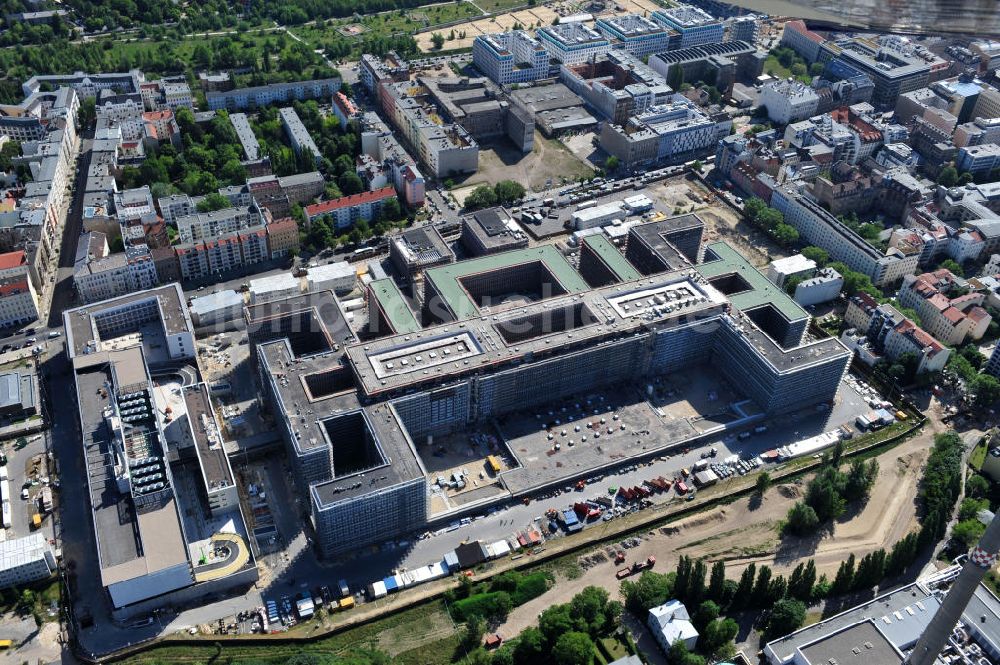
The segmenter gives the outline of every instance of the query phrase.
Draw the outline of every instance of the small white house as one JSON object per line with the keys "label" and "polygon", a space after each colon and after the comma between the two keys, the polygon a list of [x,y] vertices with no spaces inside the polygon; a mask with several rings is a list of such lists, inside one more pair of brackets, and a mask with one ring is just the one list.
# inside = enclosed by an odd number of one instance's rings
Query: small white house
{"label": "small white house", "polygon": [[671,600],[664,604],[650,609],[647,621],[649,628],[665,653],[669,651],[672,645],[681,640],[690,651],[696,647],[699,634],[693,625],[685,606],[679,600]]}

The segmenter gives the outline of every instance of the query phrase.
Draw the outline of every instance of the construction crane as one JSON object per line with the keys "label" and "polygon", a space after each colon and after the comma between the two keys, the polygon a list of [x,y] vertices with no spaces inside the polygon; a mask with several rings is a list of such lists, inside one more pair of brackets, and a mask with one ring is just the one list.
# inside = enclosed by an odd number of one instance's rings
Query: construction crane
{"label": "construction crane", "polygon": [[938,657],[980,583],[987,573],[995,565],[1000,554],[1000,518],[983,510],[979,518],[988,522],[987,528],[978,544],[972,551],[938,609],[907,659],[906,665],[933,665]]}

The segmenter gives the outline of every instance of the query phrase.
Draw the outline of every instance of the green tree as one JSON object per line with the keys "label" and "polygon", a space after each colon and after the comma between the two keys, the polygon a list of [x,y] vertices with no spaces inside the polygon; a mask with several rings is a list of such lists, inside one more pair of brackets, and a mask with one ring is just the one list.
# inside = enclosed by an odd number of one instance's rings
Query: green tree
{"label": "green tree", "polygon": [[812,599],[814,586],[816,582],[816,569],[814,559],[810,559],[804,564],[799,564],[794,571],[789,581],[788,594],[792,597],[807,603]]}
{"label": "green tree", "polygon": [[464,205],[467,210],[474,210],[491,207],[497,205],[497,198],[493,189],[488,185],[484,184],[478,186],[466,197]]}
{"label": "green tree", "polygon": [[683,641],[677,640],[672,644],[667,656],[667,660],[670,665],[704,665],[705,661],[702,657],[689,651]]}
{"label": "green tree", "polygon": [[986,525],[974,518],[975,519],[967,519],[959,522],[952,528],[952,539],[956,542],[961,545],[964,550],[967,550],[977,543],[985,531]]}
{"label": "green tree", "polygon": [[709,585],[706,594],[707,598],[718,603],[722,603],[725,595],[725,585],[726,579],[724,562],[720,560],[715,562],[711,569]]}
{"label": "green tree", "polygon": [[974,399],[975,406],[980,409],[985,410],[1000,399],[1000,380],[988,374],[981,374],[974,377],[969,387]]}
{"label": "green tree", "polygon": [[549,644],[554,644],[559,637],[564,634],[578,629],[579,624],[573,618],[570,613],[570,607],[567,603],[549,607],[544,610],[539,617],[539,627]]}
{"label": "green tree", "polygon": [[604,588],[589,586],[574,596],[570,603],[570,615],[578,624],[586,627],[588,633],[592,636],[596,636],[608,629],[608,618],[606,611],[609,601],[609,594]]}
{"label": "green tree", "polygon": [[471,650],[480,646],[486,631],[486,622],[480,615],[473,615],[466,620],[462,641],[466,649]]}
{"label": "green tree", "polygon": [[772,230],[772,235],[777,242],[784,247],[790,246],[799,240],[799,232],[793,226],[779,222]]}
{"label": "green tree", "polygon": [[828,263],[830,258],[829,253],[821,248],[813,246],[807,246],[800,253],[807,258],[814,261],[819,267],[823,267]]}
{"label": "green tree", "polygon": [[733,618],[715,619],[706,626],[699,640],[699,648],[706,653],[713,655],[719,654],[720,650],[731,643],[739,632],[739,625]]}
{"label": "green tree", "polygon": [[852,553],[846,561],[841,562],[834,580],[831,586],[830,593],[833,595],[842,595],[852,589],[854,584],[855,566],[855,555]]}
{"label": "green tree", "polygon": [[556,665],[589,665],[593,662],[594,652],[594,645],[590,637],[585,632],[571,631],[560,635],[552,648],[552,657]]}
{"label": "green tree", "polygon": [[649,608],[662,604],[674,595],[675,574],[664,574],[646,570],[636,581],[626,580],[621,583],[621,592],[627,608],[636,615],[644,615]]}
{"label": "green tree", "polygon": [[806,607],[801,601],[786,598],[776,602],[769,616],[765,633],[768,639],[773,639],[795,631],[802,625],[805,619]]}
{"label": "green tree", "polygon": [[983,498],[988,496],[990,488],[990,482],[981,475],[975,474],[968,478],[965,485],[965,489],[967,496],[977,498]]}
{"label": "green tree", "polygon": [[546,638],[540,629],[535,627],[528,627],[518,636],[516,645],[514,648],[514,659],[519,664],[527,664],[541,662],[547,653],[546,644]]}
{"label": "green tree", "polygon": [[771,487],[772,481],[770,474],[766,471],[759,473],[755,482],[755,491],[758,496],[763,496],[770,487]]}
{"label": "green tree", "polygon": [[940,263],[939,267],[943,268],[948,270],[958,277],[964,277],[964,270],[961,265],[952,259],[946,259]]}
{"label": "green tree", "polygon": [[945,187],[953,187],[957,185],[959,181],[959,176],[957,171],[953,165],[948,165],[943,168],[939,174],[937,181],[937,183]]}
{"label": "green tree", "polygon": [[751,607],[761,607],[765,606],[767,600],[772,574],[771,569],[766,565],[761,567],[759,572],[751,594],[750,603]]}
{"label": "green tree", "polygon": [[432,34],[431,39],[433,46],[434,50],[441,50],[445,42],[444,36],[437,32]]}
{"label": "green tree", "polygon": [[604,167],[607,172],[611,173],[618,169],[620,165],[620,159],[616,156],[612,155],[605,160]]}
{"label": "green tree", "polygon": [[495,184],[493,190],[497,202],[505,205],[519,201],[525,196],[525,188],[518,182],[511,180],[503,180]]}
{"label": "green tree", "polygon": [[213,192],[205,196],[197,205],[197,211],[204,213],[220,210],[232,207],[231,201],[217,192]]}
{"label": "green tree", "polygon": [[810,534],[814,532],[820,521],[815,510],[809,505],[801,501],[794,504],[787,514],[787,526],[792,533],[802,536]]}
{"label": "green tree", "polygon": [[860,561],[854,577],[854,588],[858,590],[866,590],[872,588],[883,578],[885,570],[886,554],[882,548],[875,551],[865,555]]}
{"label": "green tree", "polygon": [[742,572],[737,588],[733,596],[731,607],[733,609],[742,609],[748,606],[754,586],[756,571],[756,563],[750,563]]}
{"label": "green tree", "polygon": [[721,611],[719,605],[715,602],[710,600],[706,600],[699,605],[698,609],[693,618],[693,623],[696,629],[700,632],[704,631],[705,627],[720,616]]}

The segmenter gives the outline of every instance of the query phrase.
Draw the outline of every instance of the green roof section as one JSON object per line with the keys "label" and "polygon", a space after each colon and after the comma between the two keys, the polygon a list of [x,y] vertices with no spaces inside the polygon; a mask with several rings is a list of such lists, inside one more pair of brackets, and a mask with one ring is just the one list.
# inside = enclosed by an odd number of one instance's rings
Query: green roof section
{"label": "green roof section", "polygon": [[[748,290],[727,295],[733,306],[740,310],[750,310],[768,304],[773,305],[787,320],[794,321],[809,317],[805,310],[780,288],[769,280],[741,254],[726,242],[719,241],[706,245],[706,261],[695,267],[701,275],[710,280],[725,275],[736,274],[743,278],[750,286]],[[719,258],[709,261],[708,256],[713,254]]]}
{"label": "green roof section", "polygon": [[533,247],[513,250],[484,256],[425,270],[424,278],[432,283],[453,314],[456,321],[479,317],[479,308],[459,280],[467,276],[540,261],[568,294],[591,290],[589,286],[579,274],[566,260],[554,245],[546,244]]}
{"label": "green roof section", "polygon": [[588,246],[606,265],[615,275],[620,282],[634,281],[642,278],[642,274],[632,266],[621,253],[603,234],[599,235],[595,234],[583,238],[582,242]]}
{"label": "green roof section", "polygon": [[370,282],[369,286],[387,320],[397,334],[404,334],[418,332],[421,327],[395,282],[392,278],[384,278]]}

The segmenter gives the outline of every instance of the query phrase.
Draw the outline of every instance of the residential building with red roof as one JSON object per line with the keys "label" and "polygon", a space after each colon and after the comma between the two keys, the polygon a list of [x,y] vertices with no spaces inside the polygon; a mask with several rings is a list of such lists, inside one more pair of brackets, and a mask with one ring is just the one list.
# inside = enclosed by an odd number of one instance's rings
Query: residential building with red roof
{"label": "residential building with red roof", "polygon": [[38,319],[38,298],[29,274],[30,267],[26,252],[21,250],[0,254],[0,327],[19,325]]}
{"label": "residential building with red roof", "polygon": [[364,192],[318,203],[308,206],[304,210],[308,228],[314,218],[328,216],[332,219],[334,227],[339,230],[348,228],[361,219],[370,220],[377,216],[387,200],[396,196],[395,188],[387,186],[376,190]]}
{"label": "residential building with red roof", "polygon": [[[916,311],[924,328],[936,339],[948,346],[959,346],[968,339],[978,340],[984,335],[992,319],[982,306],[986,296],[982,293],[965,293],[966,282],[945,269],[940,269],[933,272],[904,276],[898,295],[900,304]],[[963,291],[954,297],[950,295],[958,291]]]}

